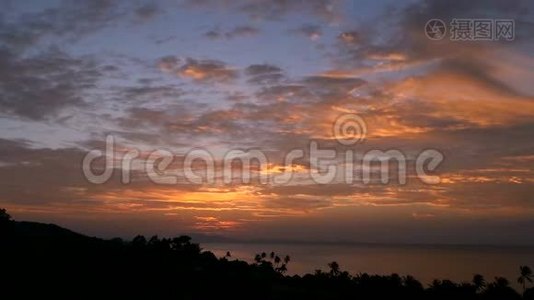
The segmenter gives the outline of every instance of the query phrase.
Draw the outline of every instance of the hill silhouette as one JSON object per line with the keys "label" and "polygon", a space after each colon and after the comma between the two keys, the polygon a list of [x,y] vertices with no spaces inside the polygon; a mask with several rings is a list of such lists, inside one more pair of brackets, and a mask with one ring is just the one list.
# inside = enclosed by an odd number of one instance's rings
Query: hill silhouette
{"label": "hill silhouette", "polygon": [[84,299],[116,298],[173,299],[377,299],[534,299],[534,287],[526,288],[533,275],[528,266],[521,267],[521,279],[525,286],[523,296],[511,288],[507,279],[499,277],[489,283],[479,274],[470,283],[457,283],[447,280],[436,280],[426,288],[413,277],[394,274],[387,276],[360,274],[352,275],[342,270],[337,262],[330,262],[327,272],[319,270],[312,274],[289,276],[285,274],[292,258],[272,252],[258,253],[252,263],[233,259],[230,252],[224,257],[219,258],[209,251],[204,251],[187,236],[167,238],[137,236],[130,241],[118,239],[107,240],[86,236],[52,224],[13,221],[5,210],[0,210],[0,254],[2,259],[0,277],[0,295],[1,299],[38,298],[46,297]]}

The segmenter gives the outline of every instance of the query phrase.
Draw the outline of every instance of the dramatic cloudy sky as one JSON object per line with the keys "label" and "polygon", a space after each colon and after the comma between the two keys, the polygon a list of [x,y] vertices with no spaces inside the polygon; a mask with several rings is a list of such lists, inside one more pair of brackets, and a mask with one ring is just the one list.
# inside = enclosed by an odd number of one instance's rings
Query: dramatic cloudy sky
{"label": "dramatic cloudy sky", "polygon": [[[91,235],[132,237],[135,233],[169,235],[198,232],[244,239],[337,240],[381,242],[480,243],[531,243],[534,239],[534,9],[533,1],[272,0],[64,1],[3,1],[0,12],[0,206],[8,209],[15,218],[56,223]],[[268,169],[251,168],[253,175],[292,171],[296,179],[286,184],[250,182],[223,183],[218,169],[215,182],[190,183],[179,178],[174,184],[155,184],[141,168],[152,151],[160,149],[173,152],[175,159],[165,172],[180,174],[183,158],[190,149],[205,149],[214,155],[218,167],[223,153],[233,149],[260,149],[269,159]],[[284,156],[293,149],[307,150],[312,139],[322,148],[336,150],[340,159],[349,148],[356,152],[397,149],[408,158],[408,183],[381,184],[376,178],[369,183],[336,181],[321,185],[309,179],[310,162],[308,153],[284,169]],[[448,23],[455,18],[515,19],[514,41],[473,41],[429,40],[423,32],[426,21],[436,17]],[[92,184],[85,179],[81,162],[90,149],[104,150],[107,135],[115,138],[114,176],[104,184]],[[368,125],[365,140],[349,147],[332,138],[332,123],[346,113],[358,114]],[[414,158],[425,149],[437,149],[445,156],[435,173],[441,177],[440,184],[427,185],[413,175]],[[122,184],[120,156],[132,149],[139,150],[129,184]],[[96,160],[93,171],[102,172],[104,159]],[[363,168],[355,162],[355,173]],[[204,165],[195,164],[198,173]]]}

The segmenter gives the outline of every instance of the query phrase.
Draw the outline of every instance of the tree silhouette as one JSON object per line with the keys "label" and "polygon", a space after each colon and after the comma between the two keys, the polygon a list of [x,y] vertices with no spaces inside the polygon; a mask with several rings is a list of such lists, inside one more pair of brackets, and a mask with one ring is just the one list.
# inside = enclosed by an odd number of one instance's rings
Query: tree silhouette
{"label": "tree silhouette", "polygon": [[4,222],[11,221],[11,216],[7,213],[6,209],[0,209],[0,222]]}
{"label": "tree silhouette", "polygon": [[473,276],[472,283],[476,290],[478,292],[484,289],[486,285],[486,282],[483,276],[479,274],[476,274]]}
{"label": "tree silhouette", "polygon": [[254,260],[258,265],[262,260],[262,258],[260,254],[256,254]]}
{"label": "tree silhouette", "polygon": [[495,280],[495,285],[499,287],[508,287],[510,283],[507,278],[501,277],[496,277]]}
{"label": "tree silhouette", "polygon": [[264,268],[272,270],[280,274],[284,274],[287,270],[287,264],[289,263],[290,259],[289,255],[285,255],[284,260],[273,251],[268,254],[264,252],[255,255],[254,260],[255,264]]}
{"label": "tree silhouette", "polygon": [[340,268],[339,264],[335,261],[328,263],[328,267],[330,268],[330,275],[334,277],[339,275],[340,273]]}
{"label": "tree silhouette", "polygon": [[[523,297],[511,287],[507,279],[499,277],[487,284],[482,275],[474,275],[471,283],[458,283],[447,279],[435,280],[426,288],[412,276],[386,275],[377,275],[362,273],[354,275],[341,270],[337,261],[328,263],[329,271],[316,270],[315,274],[287,275],[287,268],[290,258],[270,251],[254,255],[254,264],[236,259],[229,261],[232,253],[227,252],[224,257],[218,258],[212,252],[204,251],[187,236],[168,238],[136,236],[131,242],[118,239],[107,240],[80,235],[59,227],[36,223],[10,221],[9,226],[0,225],[0,254],[11,259],[3,259],[0,277],[3,291],[10,290],[6,299],[18,298],[8,296],[28,293],[35,298],[50,294],[60,298],[72,296],[64,287],[83,291],[94,298],[107,293],[113,299],[146,297],[152,299],[212,299],[216,298],[249,299],[254,291],[254,299],[328,299],[332,300],[351,299],[380,299],[441,300],[448,299],[471,300],[507,300],[534,299],[534,287],[524,290]],[[526,266],[521,266],[521,277],[517,280],[526,288],[532,280],[532,270]],[[135,285],[135,289],[125,289],[124,285],[115,283],[119,277]],[[21,275],[28,275],[23,283],[36,287],[31,289],[19,289]],[[0,221],[12,220],[5,210],[0,210]],[[37,270],[34,275],[27,270]],[[81,258],[75,261],[72,257]]]}
{"label": "tree silhouette", "polygon": [[482,293],[483,299],[490,299],[500,300],[507,299],[505,300],[521,299],[521,297],[514,289],[510,287],[510,282],[506,278],[502,277],[496,277],[494,282],[488,284],[486,288]]}
{"label": "tree silhouette", "polygon": [[276,268],[275,271],[276,271],[281,274],[285,273],[287,271],[287,267],[286,264],[282,264],[281,266]]}
{"label": "tree silhouette", "polygon": [[533,287],[526,289],[523,294],[523,299],[528,300],[526,299],[530,300],[533,300],[534,298],[534,287]]}
{"label": "tree silhouette", "polygon": [[517,280],[518,283],[522,284],[524,292],[526,289],[526,284],[527,282],[532,283],[532,270],[527,266],[520,266],[520,276]]}
{"label": "tree silhouette", "polygon": [[157,247],[160,241],[159,240],[158,236],[156,235],[152,236],[148,241],[148,245],[152,247]]}
{"label": "tree silhouette", "polygon": [[172,239],[172,243],[173,247],[178,248],[182,248],[186,246],[187,245],[191,244],[191,237],[183,235],[182,236],[176,237]]}
{"label": "tree silhouette", "polygon": [[284,264],[288,264],[290,261],[290,256],[288,255],[287,254],[284,258]]}
{"label": "tree silhouette", "polygon": [[411,290],[422,290],[423,288],[422,284],[412,276],[410,275],[408,275],[404,277],[403,276],[402,281],[403,285],[407,288]]}
{"label": "tree silhouette", "polygon": [[137,235],[132,241],[132,245],[135,247],[144,247],[146,244],[147,243],[146,238],[142,235]]}

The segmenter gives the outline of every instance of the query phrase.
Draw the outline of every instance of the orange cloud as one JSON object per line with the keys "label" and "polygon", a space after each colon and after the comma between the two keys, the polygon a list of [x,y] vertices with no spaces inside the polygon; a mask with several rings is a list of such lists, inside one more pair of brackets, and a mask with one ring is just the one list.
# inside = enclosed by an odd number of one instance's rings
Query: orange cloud
{"label": "orange cloud", "polygon": [[390,90],[399,102],[404,102],[410,106],[410,102],[429,104],[428,115],[438,119],[451,119],[461,122],[460,126],[464,127],[475,126],[485,127],[494,126],[508,126],[514,124],[531,122],[534,115],[534,99],[506,93],[489,84],[463,74],[450,72],[437,72],[422,76],[409,78],[393,85]]}
{"label": "orange cloud", "polygon": [[218,232],[224,230],[229,230],[236,229],[241,223],[237,221],[229,220],[220,220],[218,217],[211,216],[204,217],[200,216],[195,217],[196,220],[193,226],[196,229],[205,232]]}
{"label": "orange cloud", "polygon": [[213,60],[199,60],[191,58],[188,58],[184,61],[173,56],[162,57],[158,62],[158,66],[161,71],[192,79],[199,82],[227,82],[237,78],[237,70],[231,68],[221,61]]}

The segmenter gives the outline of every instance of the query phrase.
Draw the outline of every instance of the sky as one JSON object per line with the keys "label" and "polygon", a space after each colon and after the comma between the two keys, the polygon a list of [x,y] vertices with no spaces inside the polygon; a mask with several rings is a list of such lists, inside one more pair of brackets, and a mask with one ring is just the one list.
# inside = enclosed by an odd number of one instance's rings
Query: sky
{"label": "sky", "polygon": [[[19,1],[2,0],[0,6],[0,204],[17,219],[54,223],[89,235],[130,238],[137,234],[172,236],[184,233],[222,236],[242,240],[329,241],[409,243],[533,244],[534,239],[534,3],[530,1],[407,1],[305,0]],[[471,20],[514,20],[513,38],[453,39],[452,19]],[[387,164],[388,182],[382,182],[381,164],[363,162],[367,153],[378,153],[377,159],[401,155],[406,168],[400,162]],[[449,31],[438,39],[428,37],[428,20],[441,19]],[[335,153],[334,158],[313,160],[312,147]],[[331,167],[338,172],[327,183],[315,179]],[[110,178],[97,183],[86,175],[108,173]],[[254,157],[252,151],[265,159],[265,164],[252,159],[249,166],[239,159]],[[438,159],[429,165],[425,153]],[[289,153],[303,153],[288,162]],[[192,156],[192,150],[210,157]],[[102,154],[88,161],[89,153]],[[291,180],[274,180],[288,174]],[[247,170],[252,180],[242,179]],[[135,152],[133,160],[124,159]],[[426,173],[421,176],[418,163]],[[106,142],[113,140],[113,150]]]}

